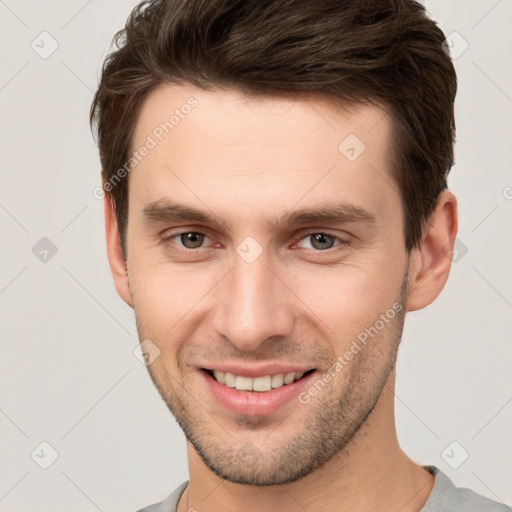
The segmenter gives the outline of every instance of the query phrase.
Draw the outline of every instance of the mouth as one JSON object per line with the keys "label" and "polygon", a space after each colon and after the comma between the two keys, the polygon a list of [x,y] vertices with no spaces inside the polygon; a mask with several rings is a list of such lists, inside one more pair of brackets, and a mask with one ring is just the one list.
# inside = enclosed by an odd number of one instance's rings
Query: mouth
{"label": "mouth", "polygon": [[304,408],[297,408],[297,397],[315,378],[320,372],[318,368],[274,362],[250,366],[240,364],[235,361],[218,363],[215,368],[198,366],[197,368],[200,379],[213,400],[211,407],[219,406],[225,411],[239,415],[250,416],[269,416],[273,414],[279,414],[284,409],[291,411],[295,404],[298,414],[303,414]]}
{"label": "mouth", "polygon": [[201,370],[209,376],[209,377],[225,387],[235,389],[238,391],[247,391],[260,393],[264,393],[276,389],[284,387],[306,378],[306,377],[317,370],[314,368],[304,372],[279,373],[253,377],[249,377],[221,371],[204,368]]}

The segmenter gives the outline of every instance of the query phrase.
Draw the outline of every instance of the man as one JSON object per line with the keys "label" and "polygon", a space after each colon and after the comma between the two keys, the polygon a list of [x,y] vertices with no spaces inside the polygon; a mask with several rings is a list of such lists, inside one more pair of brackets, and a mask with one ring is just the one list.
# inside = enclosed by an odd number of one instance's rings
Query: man
{"label": "man", "polygon": [[438,468],[418,465],[403,453],[396,438],[393,407],[396,358],[406,312],[424,308],[436,299],[448,279],[457,224],[457,201],[445,182],[453,163],[455,74],[449,55],[443,49],[444,35],[419,4],[409,0],[315,1],[156,0],[140,3],[116,38],[118,49],[107,58],[91,110],[91,123],[96,124],[102,167],[108,254],[117,292],[135,312],[138,332],[153,382],[186,435],[190,478],[162,502],[144,511],[216,511],[375,510],[400,512],[505,511],[505,506],[454,485]]}

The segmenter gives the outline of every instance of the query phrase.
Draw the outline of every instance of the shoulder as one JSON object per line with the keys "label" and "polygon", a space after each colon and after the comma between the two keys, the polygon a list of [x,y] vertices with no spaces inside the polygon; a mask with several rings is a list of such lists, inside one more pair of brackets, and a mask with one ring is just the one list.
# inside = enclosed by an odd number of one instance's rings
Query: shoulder
{"label": "shoulder", "polygon": [[151,505],[142,509],[141,509],[136,512],[175,512],[180,498],[186,488],[188,484],[188,480],[179,485],[164,501],[157,503]]}
{"label": "shoulder", "polygon": [[454,509],[458,510],[462,510],[466,512],[511,512],[512,509],[504,504],[481,495],[467,488],[457,488],[456,486],[453,498]]}
{"label": "shoulder", "polygon": [[456,487],[449,477],[436,467],[432,466],[425,467],[435,476],[435,483],[429,498],[420,512],[512,512],[511,508],[504,504],[481,495],[467,488]]}

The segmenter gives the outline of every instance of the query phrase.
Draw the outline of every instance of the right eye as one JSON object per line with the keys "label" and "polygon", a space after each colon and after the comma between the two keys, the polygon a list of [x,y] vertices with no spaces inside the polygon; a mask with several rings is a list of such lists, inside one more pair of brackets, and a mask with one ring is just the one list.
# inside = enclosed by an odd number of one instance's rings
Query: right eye
{"label": "right eye", "polygon": [[171,243],[174,239],[178,239],[183,248],[192,250],[201,248],[202,243],[203,244],[204,240],[210,238],[203,233],[192,231],[183,231],[181,232],[175,233],[168,235],[163,238],[163,241],[166,245]]}

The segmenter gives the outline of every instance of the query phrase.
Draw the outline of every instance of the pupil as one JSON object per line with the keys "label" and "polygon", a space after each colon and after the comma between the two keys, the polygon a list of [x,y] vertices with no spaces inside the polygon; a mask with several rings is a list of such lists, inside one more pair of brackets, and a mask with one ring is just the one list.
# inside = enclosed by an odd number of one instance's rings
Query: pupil
{"label": "pupil", "polygon": [[[313,241],[313,246],[318,249],[322,249],[329,248],[333,246],[333,239],[334,238],[329,235],[322,233],[317,233],[319,234],[312,235]],[[320,245],[319,247],[315,247],[315,243]]]}
{"label": "pupil", "polygon": [[196,233],[192,232],[190,233],[186,233],[181,235],[181,240],[184,246],[188,248],[196,248],[200,246],[203,240],[203,236],[199,233]]}

